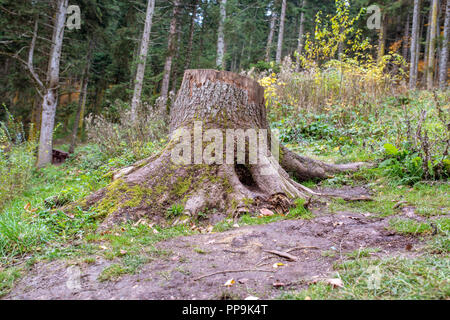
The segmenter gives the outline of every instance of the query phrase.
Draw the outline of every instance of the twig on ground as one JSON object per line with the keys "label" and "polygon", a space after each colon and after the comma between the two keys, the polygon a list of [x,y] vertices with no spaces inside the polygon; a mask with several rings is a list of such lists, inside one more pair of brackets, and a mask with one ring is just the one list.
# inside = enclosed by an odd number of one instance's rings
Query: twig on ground
{"label": "twig on ground", "polygon": [[283,252],[275,250],[263,250],[264,252],[273,254],[287,259],[291,261],[296,261],[298,260],[297,257],[294,256],[286,252]]}
{"label": "twig on ground", "polygon": [[240,270],[228,270],[220,271],[209,274],[203,275],[199,277],[194,279],[194,281],[197,281],[204,278],[220,274],[229,273],[251,272],[262,272],[273,273],[276,271],[257,269],[242,269]]}

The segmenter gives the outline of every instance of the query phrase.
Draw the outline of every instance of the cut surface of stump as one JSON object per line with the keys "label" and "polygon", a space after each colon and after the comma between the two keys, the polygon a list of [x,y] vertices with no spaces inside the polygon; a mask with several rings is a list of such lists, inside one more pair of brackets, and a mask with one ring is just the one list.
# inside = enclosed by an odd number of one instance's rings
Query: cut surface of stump
{"label": "cut surface of stump", "polygon": [[229,72],[212,70],[187,70],[177,97],[170,114],[170,141],[159,154],[120,171],[114,175],[114,182],[87,198],[87,206],[93,206],[104,219],[103,228],[114,224],[147,217],[160,224],[166,214],[174,216],[181,213],[173,207],[183,208],[182,216],[186,218],[216,212],[226,216],[266,208],[281,213],[288,211],[294,198],[310,198],[315,193],[291,179],[293,175],[297,180],[322,179],[330,177],[337,172],[357,169],[363,164],[333,165],[300,156],[279,145],[276,136],[272,134],[267,121],[263,87],[252,79]]}

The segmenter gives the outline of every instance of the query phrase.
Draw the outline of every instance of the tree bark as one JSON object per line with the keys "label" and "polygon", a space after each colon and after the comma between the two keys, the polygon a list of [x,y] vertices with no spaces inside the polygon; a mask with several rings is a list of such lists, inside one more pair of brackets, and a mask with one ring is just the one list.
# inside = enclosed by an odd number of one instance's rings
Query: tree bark
{"label": "tree bark", "polygon": [[414,0],[414,4],[413,21],[411,36],[411,45],[410,50],[411,54],[410,71],[409,88],[415,91],[417,83],[418,67],[417,63],[418,59],[418,52],[417,48],[419,45],[419,30],[420,8],[420,0]]}
{"label": "tree bark", "polygon": [[225,45],[224,32],[226,16],[226,5],[227,1],[225,0],[220,0],[220,16],[218,32],[217,52],[216,67],[219,69],[224,69],[224,61]]}
{"label": "tree bark", "polygon": [[169,36],[168,41],[168,49],[163,74],[162,84],[161,91],[161,104],[160,108],[167,108],[167,101],[169,89],[171,71],[172,67],[173,59],[176,49],[176,36],[177,32],[178,16],[180,9],[180,0],[175,0],[173,4],[173,11],[170,26]]}
{"label": "tree bark", "polygon": [[377,58],[378,62],[380,62],[382,58],[385,54],[386,39],[387,25],[387,19],[386,15],[383,15],[381,23],[382,24],[379,33],[378,53]]}
{"label": "tree bark", "polygon": [[188,45],[186,53],[186,57],[184,69],[186,70],[190,68],[192,57],[192,52],[193,42],[195,30],[195,20],[197,15],[197,11],[198,5],[199,0],[194,0],[193,4],[192,13],[191,19],[189,36]]}
{"label": "tree bark", "polygon": [[410,43],[410,15],[408,14],[406,22],[405,31],[405,33],[403,39],[402,55],[405,61],[408,62],[408,50]]}
{"label": "tree bark", "polygon": [[434,87],[434,74],[435,54],[436,32],[437,21],[438,7],[438,0],[433,0],[432,5],[431,23],[430,28],[430,37],[428,54],[427,77],[427,89],[430,90]]}
{"label": "tree bark", "polygon": [[273,38],[274,34],[277,17],[275,12],[272,12],[272,16],[270,22],[270,28],[267,43],[266,47],[265,60],[266,62],[270,62],[272,47]]}
{"label": "tree bark", "polygon": [[42,113],[37,163],[37,167],[42,167],[52,162],[53,134],[55,117],[58,100],[58,95],[60,63],[64,33],[67,9],[68,5],[68,0],[58,0],[54,26],[54,41],[52,45],[51,53],[49,61],[48,74],[47,78],[48,80],[46,87],[42,105]]}
{"label": "tree bark", "polygon": [[[114,183],[90,196],[86,201],[86,206],[93,206],[98,213],[106,218],[103,224],[104,228],[129,220],[138,220],[146,215],[160,224],[166,211],[175,203],[183,206],[185,215],[192,216],[214,210],[225,215],[230,214],[236,215],[254,209],[267,208],[279,212],[287,212],[293,199],[320,195],[292,180],[287,172],[301,180],[320,178],[327,178],[338,172],[357,169],[363,164],[332,165],[300,156],[283,147],[279,148],[278,140],[271,133],[266,117],[264,90],[255,80],[229,72],[212,70],[187,70],[176,101],[171,109],[170,132],[170,141],[164,150],[159,154],[113,174]],[[279,163],[277,154],[282,159]]]}
{"label": "tree bark", "polygon": [[71,139],[71,143],[69,149],[69,154],[73,154],[75,148],[78,130],[80,128],[81,118],[84,117],[84,111],[86,103],[87,97],[87,90],[89,79],[89,73],[90,69],[92,52],[94,43],[93,40],[90,40],[86,62],[85,68],[84,68],[82,76],[82,80],[80,84],[80,93],[77,111],[74,122],[72,132]]}
{"label": "tree bark", "polygon": [[283,44],[284,32],[285,17],[286,13],[286,8],[287,2],[288,1],[284,0],[282,2],[282,6],[280,18],[280,23],[279,30],[277,47],[276,58],[276,63],[279,64],[281,63],[282,53]]}
{"label": "tree bark", "polygon": [[440,54],[440,58],[439,81],[439,85],[440,89],[445,90],[447,86],[448,65],[449,47],[450,20],[450,0],[447,0],[445,14],[442,46]]}
{"label": "tree bark", "polygon": [[303,0],[302,5],[302,10],[300,18],[300,22],[298,38],[297,52],[296,63],[296,71],[299,72],[300,70],[300,56],[302,52],[303,46],[304,23],[304,12],[306,4],[306,0]]}
{"label": "tree bark", "polygon": [[134,86],[134,91],[132,100],[131,105],[131,120],[135,123],[137,116],[137,111],[139,106],[141,102],[141,97],[147,57],[151,31],[153,17],[155,5],[155,0],[148,0],[146,15],[144,30],[141,42],[141,46],[137,68]]}

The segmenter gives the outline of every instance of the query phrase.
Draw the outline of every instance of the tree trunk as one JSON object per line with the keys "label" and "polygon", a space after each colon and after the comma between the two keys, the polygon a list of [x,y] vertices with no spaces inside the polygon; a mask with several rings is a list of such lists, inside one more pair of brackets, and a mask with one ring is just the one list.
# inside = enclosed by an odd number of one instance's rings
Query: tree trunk
{"label": "tree trunk", "polygon": [[387,25],[387,19],[386,15],[383,15],[381,23],[382,23],[379,33],[378,53],[377,58],[378,61],[379,63],[385,54],[386,39]]}
{"label": "tree trunk", "polygon": [[51,53],[49,61],[48,74],[48,80],[43,99],[41,124],[39,146],[38,151],[37,166],[42,167],[52,162],[53,134],[55,117],[58,100],[58,91],[59,81],[60,61],[63,41],[66,16],[68,4],[68,0],[58,0],[57,5],[57,11],[54,26],[54,41],[52,45]]}
{"label": "tree trunk", "polygon": [[270,23],[270,29],[269,33],[266,47],[265,60],[266,62],[270,62],[272,46],[273,39],[277,17],[275,12],[272,12],[272,15]]}
{"label": "tree trunk", "polygon": [[433,0],[432,5],[431,23],[430,28],[430,37],[428,54],[427,77],[427,89],[429,90],[433,89],[434,83],[434,73],[435,55],[436,33],[437,20],[438,6],[438,0]]}
{"label": "tree trunk", "polygon": [[300,18],[300,22],[298,38],[297,52],[296,63],[296,71],[299,72],[300,70],[300,56],[302,52],[303,46],[304,23],[304,12],[306,4],[306,0],[303,0],[302,5],[302,10]]}
{"label": "tree trunk", "polygon": [[450,0],[447,0],[445,14],[443,37],[442,46],[440,56],[439,82],[440,89],[444,90],[447,86],[448,63],[449,49],[449,44],[450,22]]}
{"label": "tree trunk", "polygon": [[224,64],[223,66],[224,61],[225,43],[224,36],[224,32],[226,16],[226,5],[227,1],[225,0],[221,0],[220,3],[220,16],[218,32],[217,52],[216,67],[219,69],[224,69]]}
{"label": "tree trunk", "polygon": [[285,148],[279,148],[278,139],[271,133],[266,117],[264,90],[255,80],[229,72],[212,70],[187,70],[176,101],[171,109],[170,132],[170,141],[164,150],[156,156],[142,161],[113,175],[114,182],[86,199],[86,206],[92,206],[102,216],[106,218],[102,225],[104,229],[116,223],[148,217],[160,223],[168,209],[174,204],[183,206],[185,214],[191,217],[214,210],[222,214],[237,214],[263,208],[286,213],[289,209],[292,200],[296,198],[307,198],[318,194],[291,179],[288,172],[299,179],[327,178],[338,172],[357,169],[363,164],[332,165],[299,156]]}
{"label": "tree trunk", "polygon": [[134,91],[132,100],[131,105],[131,120],[135,123],[137,116],[137,111],[139,106],[141,102],[141,96],[144,78],[145,73],[145,69],[148,52],[152,23],[155,5],[155,0],[148,0],[144,30],[141,42],[141,45],[134,86]]}
{"label": "tree trunk", "polygon": [[192,13],[191,19],[189,36],[188,45],[186,53],[185,67],[183,68],[186,70],[190,68],[192,57],[192,51],[193,43],[195,28],[195,20],[197,15],[197,11],[198,5],[199,0],[194,0],[193,4]]}
{"label": "tree trunk", "polygon": [[87,95],[87,90],[89,79],[89,73],[91,62],[91,58],[93,47],[93,40],[90,40],[86,62],[86,65],[83,71],[82,80],[80,84],[80,93],[78,107],[73,126],[71,138],[71,143],[69,149],[69,154],[73,154],[75,148],[78,130],[80,126],[81,118],[84,117],[84,111],[86,103]]}
{"label": "tree trunk", "polygon": [[408,14],[406,22],[405,33],[403,39],[402,55],[405,61],[408,62],[408,49],[410,45],[410,15]]}
{"label": "tree trunk", "polygon": [[411,54],[410,71],[409,88],[415,91],[417,83],[418,67],[417,63],[418,59],[418,53],[419,53],[417,49],[419,45],[419,29],[420,7],[420,0],[414,0],[413,22],[411,36],[412,34],[411,43],[411,49],[410,47]]}
{"label": "tree trunk", "polygon": [[180,0],[175,0],[173,4],[173,11],[170,26],[169,36],[168,41],[168,50],[164,68],[163,75],[161,91],[160,102],[161,103],[160,108],[167,108],[167,102],[170,80],[173,59],[176,49],[176,38],[177,30],[178,16],[180,8]]}
{"label": "tree trunk", "polygon": [[281,12],[278,39],[276,57],[276,63],[279,64],[281,63],[282,55],[283,42],[284,32],[285,17],[286,13],[286,9],[287,1],[283,0],[282,4],[282,8]]}

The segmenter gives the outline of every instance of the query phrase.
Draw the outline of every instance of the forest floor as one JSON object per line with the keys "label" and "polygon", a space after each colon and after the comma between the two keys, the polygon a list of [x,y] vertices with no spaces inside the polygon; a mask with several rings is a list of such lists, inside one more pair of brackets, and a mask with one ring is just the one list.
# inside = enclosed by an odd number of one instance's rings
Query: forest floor
{"label": "forest floor", "polygon": [[[228,230],[219,232],[221,228],[187,236],[176,236],[183,227],[179,225],[173,233],[154,239],[168,230],[157,231],[149,226],[141,225],[130,229],[122,228],[101,236],[87,239],[91,246],[86,248],[84,241],[71,244],[72,252],[61,259],[45,259],[34,264],[4,299],[244,299],[250,297],[265,299],[296,298],[300,299],[347,298],[393,298],[400,294],[399,298],[448,298],[450,293],[449,282],[449,262],[447,258],[430,254],[430,241],[440,236],[444,219],[448,222],[448,213],[427,219],[417,214],[415,207],[407,206],[400,208],[395,216],[384,216],[367,212],[342,211],[330,212],[330,204],[322,202],[311,212],[314,217],[306,219],[291,219],[281,216],[259,218],[247,216],[231,226],[221,227]],[[338,191],[350,196],[368,194],[363,187],[346,187]],[[279,252],[288,253],[288,257],[279,256]]]}
{"label": "forest floor", "polygon": [[[177,216],[168,215],[163,226],[147,220],[117,226],[106,232],[97,232],[100,222],[95,210],[84,211],[80,208],[74,215],[67,215],[59,209],[67,203],[75,203],[110,183],[110,172],[130,165],[157,152],[165,145],[163,140],[146,144],[137,155],[123,143],[124,149],[118,154],[108,154],[98,145],[91,143],[80,146],[66,163],[33,171],[26,177],[27,183],[0,207],[0,299],[244,299],[251,296],[263,299],[450,299],[450,185],[448,180],[425,181],[418,152],[403,143],[404,137],[399,131],[407,122],[401,104],[395,98],[387,98],[387,102],[375,108],[377,115],[364,115],[356,111],[346,125],[339,125],[345,110],[339,109],[322,114],[306,114],[272,123],[280,132],[280,139],[288,148],[303,155],[334,163],[365,161],[376,165],[353,173],[341,174],[323,181],[305,181],[303,185],[316,190],[350,196],[370,195],[373,201],[347,201],[337,198],[319,198],[306,209],[301,201],[286,215],[262,215],[258,212],[251,212],[236,219],[205,213],[181,225]],[[433,98],[425,92],[412,102],[407,114],[427,108],[432,115],[426,125],[436,138],[447,134],[433,109]],[[60,145],[58,149],[67,150],[69,145]]]}

